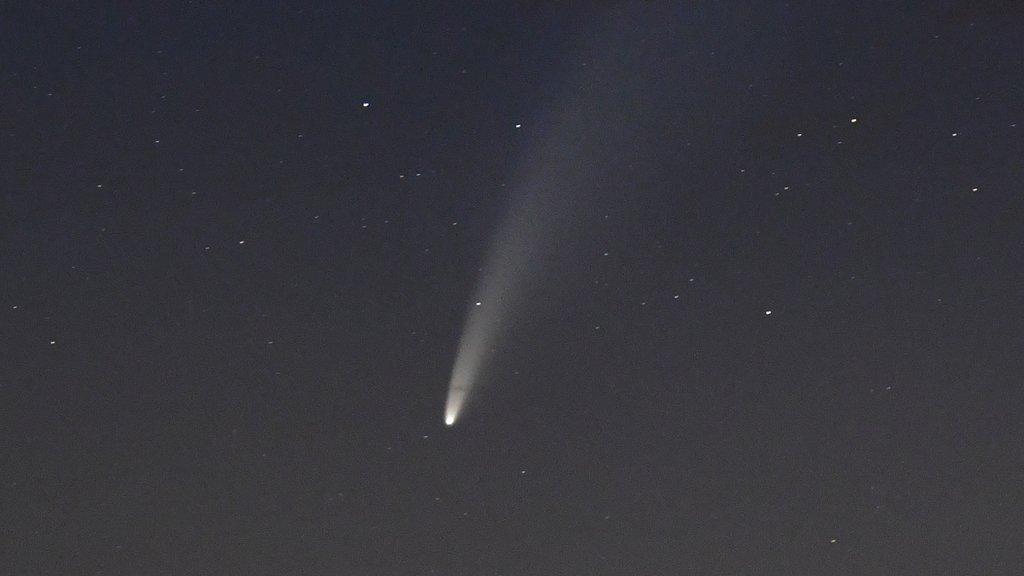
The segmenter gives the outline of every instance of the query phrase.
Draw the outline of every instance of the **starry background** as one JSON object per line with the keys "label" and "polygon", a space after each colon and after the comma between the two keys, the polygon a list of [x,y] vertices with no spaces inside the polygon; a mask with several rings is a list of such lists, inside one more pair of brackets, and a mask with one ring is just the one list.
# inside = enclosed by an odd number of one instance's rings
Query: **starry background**
{"label": "starry background", "polygon": [[[1024,227],[1021,194],[1024,175],[1024,13],[1016,2],[837,2],[650,3],[428,3],[67,5],[0,9],[0,556],[5,574],[369,574],[532,575],[821,574],[848,575],[1015,574],[1024,561],[1024,359]],[[572,243],[572,264],[550,271],[489,368],[488,384],[455,429],[442,426],[444,396],[465,312],[492,237],[544,142],[557,142],[579,171],[601,168],[588,209],[601,216]],[[576,140],[601,138],[600,107],[581,135],[559,133],[554,112],[586,98],[592,86],[622,82],[639,96],[607,117],[635,122],[620,159],[597,163]],[[599,63],[620,55],[637,64],[615,76]]]}

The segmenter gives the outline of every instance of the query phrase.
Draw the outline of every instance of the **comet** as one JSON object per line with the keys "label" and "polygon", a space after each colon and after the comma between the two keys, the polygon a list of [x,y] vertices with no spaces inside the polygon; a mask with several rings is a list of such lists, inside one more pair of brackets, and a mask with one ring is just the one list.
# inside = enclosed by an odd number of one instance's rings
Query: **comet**
{"label": "comet", "polygon": [[588,224],[602,220],[601,197],[621,197],[622,191],[607,185],[615,170],[630,165],[643,101],[638,71],[645,64],[644,39],[636,31],[650,30],[659,20],[657,14],[649,19],[651,26],[637,26],[635,22],[623,23],[621,13],[600,24],[596,42],[587,58],[592,66],[582,67],[567,83],[566,95],[542,117],[516,126],[518,132],[525,126],[535,127],[535,133],[511,191],[512,203],[487,252],[475,293],[469,304],[450,379],[444,411],[444,424],[450,428],[458,422],[479,391],[489,364],[518,320],[529,310],[534,289],[559,270],[579,262]]}

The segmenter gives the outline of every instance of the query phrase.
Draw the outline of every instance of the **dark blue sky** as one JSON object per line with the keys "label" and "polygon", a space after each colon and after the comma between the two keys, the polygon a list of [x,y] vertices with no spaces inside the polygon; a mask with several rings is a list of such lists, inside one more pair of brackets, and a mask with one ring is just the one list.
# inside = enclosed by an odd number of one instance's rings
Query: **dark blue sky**
{"label": "dark blue sky", "polygon": [[[1024,172],[1024,10],[1005,2],[577,3],[161,4],[1,8],[0,20],[0,557],[11,574],[482,575],[1014,575],[1022,564],[1024,223],[1021,219]],[[460,331],[492,239],[506,213],[524,199],[526,182],[572,196],[582,221],[516,312],[472,407],[453,429],[444,429],[441,413]]]}

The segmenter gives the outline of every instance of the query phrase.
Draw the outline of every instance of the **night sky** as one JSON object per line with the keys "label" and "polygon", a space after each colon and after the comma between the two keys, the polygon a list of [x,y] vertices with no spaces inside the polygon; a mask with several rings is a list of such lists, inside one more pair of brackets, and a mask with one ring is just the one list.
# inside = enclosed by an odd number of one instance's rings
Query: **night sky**
{"label": "night sky", "polygon": [[[0,573],[15,575],[432,575],[465,576],[1016,575],[1024,560],[1024,8],[1005,2],[376,2],[361,4],[134,3],[0,8]],[[459,342],[503,224],[518,209],[532,217],[510,237],[535,247],[521,268],[520,298],[506,307],[469,405],[449,429],[442,416]]]}

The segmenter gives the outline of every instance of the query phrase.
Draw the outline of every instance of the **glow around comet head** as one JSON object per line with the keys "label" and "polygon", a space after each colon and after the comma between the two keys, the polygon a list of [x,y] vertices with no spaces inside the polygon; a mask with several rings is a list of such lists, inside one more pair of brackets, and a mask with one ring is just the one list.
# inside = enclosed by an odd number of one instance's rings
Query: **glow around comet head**
{"label": "glow around comet head", "polygon": [[463,336],[460,343],[450,381],[445,410],[445,424],[450,427],[455,423],[466,404],[471,387],[488,352],[495,335],[497,319],[493,317],[493,311],[474,305],[467,319]]}
{"label": "glow around comet head", "polygon": [[468,389],[465,382],[461,378],[457,380],[453,374],[452,382],[449,386],[449,390],[445,408],[445,413],[444,417],[445,425],[450,427],[454,425],[464,405],[466,398],[466,393]]}

